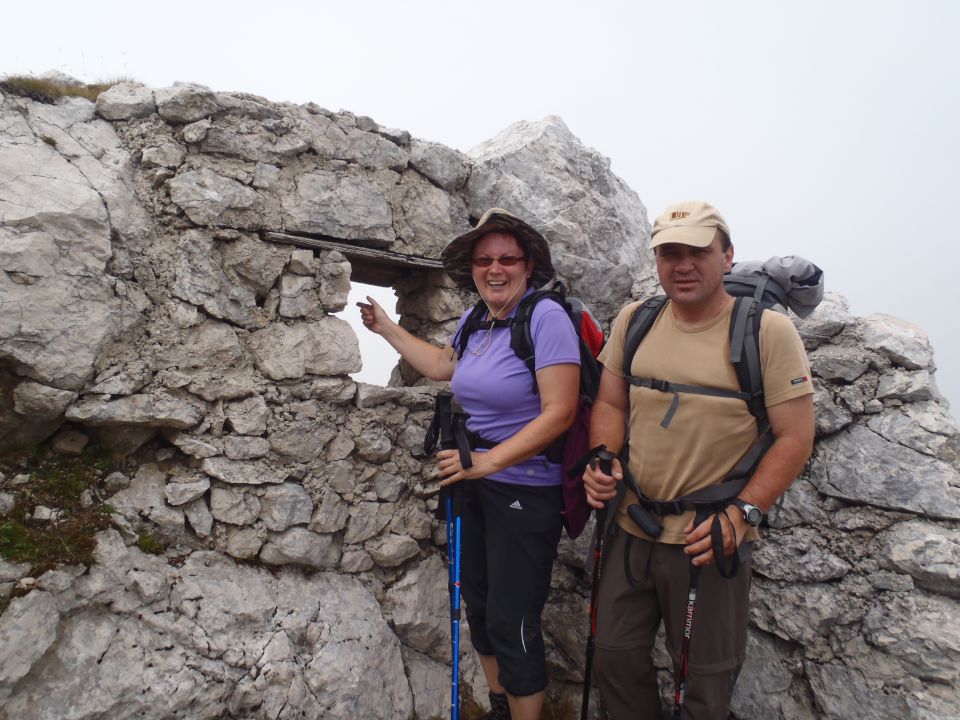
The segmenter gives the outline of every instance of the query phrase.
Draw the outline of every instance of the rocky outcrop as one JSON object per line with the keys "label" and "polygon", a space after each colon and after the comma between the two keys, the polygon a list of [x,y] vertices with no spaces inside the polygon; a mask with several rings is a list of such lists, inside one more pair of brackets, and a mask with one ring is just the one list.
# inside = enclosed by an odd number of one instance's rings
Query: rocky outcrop
{"label": "rocky outcrop", "polygon": [[[342,317],[351,276],[350,247],[390,250],[400,257],[436,257],[445,243],[493,204],[514,210],[545,231],[563,281],[608,324],[623,303],[655,286],[645,208],[596,152],[584,147],[557,118],[514,125],[466,155],[379,125],[368,118],[184,85],[158,90],[121,84],[98,98],[49,104],[0,96],[0,445],[23,445],[57,435],[64,452],[93,438],[127,463],[95,489],[115,510],[113,530],[101,532],[94,566],[61,568],[30,579],[28,565],[0,562],[0,595],[13,596],[0,618],[0,718],[76,717],[443,717],[449,707],[445,532],[434,518],[438,486],[422,444],[435,393],[405,366],[387,388],[358,384],[349,377],[361,364],[356,335]],[[833,293],[800,327],[816,375],[817,447],[809,467],[789,492],[778,525],[756,549],[749,660],[734,695],[737,718],[955,718],[958,660],[960,475],[960,432],[936,389],[933,352],[922,330],[892,317],[853,318],[843,298]],[[589,530],[575,542],[563,539],[544,618],[553,699],[573,704],[583,682]],[[445,342],[470,299],[436,271],[413,270],[395,283],[402,323],[427,340]],[[463,694],[485,705],[486,689],[475,657],[463,653]],[[272,242],[268,230],[338,241],[343,252]],[[0,516],[11,512],[15,489],[29,476],[0,477]],[[143,533],[159,537],[168,549],[157,557],[134,547]]]}

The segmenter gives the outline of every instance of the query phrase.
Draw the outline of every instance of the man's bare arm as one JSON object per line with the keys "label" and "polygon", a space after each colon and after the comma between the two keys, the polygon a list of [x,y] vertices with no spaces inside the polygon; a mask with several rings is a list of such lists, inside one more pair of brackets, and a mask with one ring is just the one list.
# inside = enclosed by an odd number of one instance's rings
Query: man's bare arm
{"label": "man's bare arm", "polygon": [[[617,453],[621,450],[625,439],[628,403],[628,386],[626,381],[621,377],[604,368],[597,397],[591,412],[590,430],[589,434],[591,447],[603,444],[612,452]],[[618,459],[613,461],[613,476],[603,474],[599,469],[588,467],[584,474],[584,484],[589,504],[598,509],[603,508],[603,503],[616,495],[615,483],[623,477]]]}

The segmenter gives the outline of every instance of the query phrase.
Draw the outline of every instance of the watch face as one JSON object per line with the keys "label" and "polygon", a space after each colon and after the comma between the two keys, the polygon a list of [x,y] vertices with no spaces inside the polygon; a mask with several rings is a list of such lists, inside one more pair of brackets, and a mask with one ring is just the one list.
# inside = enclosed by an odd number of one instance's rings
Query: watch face
{"label": "watch face", "polygon": [[751,506],[747,509],[745,509],[745,518],[748,524],[755,527],[760,524],[762,517],[761,511],[755,506]]}

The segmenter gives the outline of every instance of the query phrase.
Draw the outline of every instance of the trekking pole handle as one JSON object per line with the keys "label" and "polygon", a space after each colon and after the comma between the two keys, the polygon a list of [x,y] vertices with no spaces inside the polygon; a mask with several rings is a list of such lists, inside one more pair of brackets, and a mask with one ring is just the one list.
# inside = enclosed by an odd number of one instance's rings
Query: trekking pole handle
{"label": "trekking pole handle", "polygon": [[642,495],[635,479],[632,475],[628,468],[623,468],[623,476],[629,487],[637,497],[638,502],[630,505],[627,509],[627,513],[631,520],[647,535],[655,539],[662,533],[662,527],[658,520],[639,502]]}
{"label": "trekking pole handle", "polygon": [[597,451],[596,456],[598,463],[599,470],[604,474],[612,476],[613,468],[612,461],[616,458],[615,454],[607,450],[606,446],[601,445]]}

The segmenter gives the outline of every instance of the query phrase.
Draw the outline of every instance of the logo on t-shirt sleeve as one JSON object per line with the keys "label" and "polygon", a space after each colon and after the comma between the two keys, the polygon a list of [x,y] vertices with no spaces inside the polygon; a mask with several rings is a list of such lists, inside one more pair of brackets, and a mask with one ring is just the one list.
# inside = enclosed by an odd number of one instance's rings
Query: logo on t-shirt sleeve
{"label": "logo on t-shirt sleeve", "polygon": [[795,386],[809,381],[809,377],[805,375],[806,376],[801,376],[790,380],[790,384]]}

